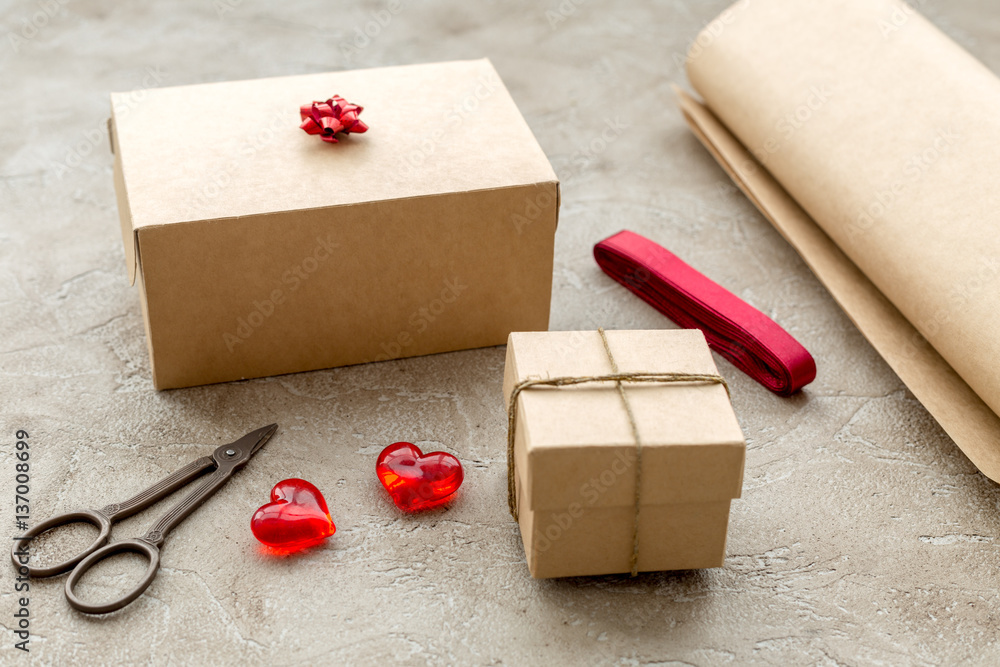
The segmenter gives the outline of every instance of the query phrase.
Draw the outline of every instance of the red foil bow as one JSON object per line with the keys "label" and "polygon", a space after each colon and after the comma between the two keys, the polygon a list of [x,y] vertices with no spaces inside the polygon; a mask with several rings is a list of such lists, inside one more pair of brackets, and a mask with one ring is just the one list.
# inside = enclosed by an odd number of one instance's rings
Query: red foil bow
{"label": "red foil bow", "polygon": [[363,122],[359,120],[359,115],[363,110],[362,106],[349,103],[343,98],[334,94],[330,99],[324,102],[317,101],[300,107],[300,114],[303,121],[300,127],[310,135],[320,134],[323,141],[331,143],[339,143],[335,136],[339,132],[346,134],[353,133],[365,133],[369,127]]}

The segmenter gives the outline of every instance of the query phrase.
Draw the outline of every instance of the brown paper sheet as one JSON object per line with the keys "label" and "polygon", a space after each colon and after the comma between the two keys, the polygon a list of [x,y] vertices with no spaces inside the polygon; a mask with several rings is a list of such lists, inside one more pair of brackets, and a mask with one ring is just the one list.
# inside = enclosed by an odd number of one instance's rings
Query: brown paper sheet
{"label": "brown paper sheet", "polygon": [[1000,80],[910,8],[892,0],[838,0],[824,3],[789,0],[739,2],[700,35],[688,58],[688,75],[707,105],[681,93],[681,108],[698,136],[762,212],[793,245],[872,344],[978,468],[991,479],[1000,480],[1000,342],[1000,235],[992,221],[999,204],[994,178],[1000,167],[1000,103]]}

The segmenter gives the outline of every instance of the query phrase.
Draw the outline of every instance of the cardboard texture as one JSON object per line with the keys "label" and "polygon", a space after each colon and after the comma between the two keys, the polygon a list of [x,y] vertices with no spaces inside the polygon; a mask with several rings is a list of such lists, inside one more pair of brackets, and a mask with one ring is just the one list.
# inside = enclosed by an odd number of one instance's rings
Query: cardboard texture
{"label": "cardboard texture", "polygon": [[[119,104],[119,94],[112,95],[112,146],[115,153],[115,179],[129,279],[139,283],[155,386],[158,390],[500,344],[512,330],[547,330],[560,187],[554,172],[488,59],[145,90],[142,104]],[[331,146],[299,129],[299,105],[336,94],[365,107],[362,118],[372,129]]]}
{"label": "cardboard texture", "polygon": [[688,57],[688,75],[705,104],[681,92],[680,105],[694,132],[759,209],[793,245],[871,343],[977,467],[991,479],[1000,480],[1000,367],[992,361],[1000,354],[1000,290],[1000,239],[992,220],[1000,203],[994,182],[1000,156],[993,148],[1000,139],[1000,120],[993,111],[1000,102],[1000,79],[909,7],[893,0],[840,0],[824,3],[763,0],[737,3],[701,34]]}
{"label": "cardboard texture", "polygon": [[[563,387],[533,387],[520,393],[515,431],[515,469],[520,528],[530,573],[539,578],[630,572],[636,474],[634,440],[623,401],[612,382]],[[639,571],[649,571],[717,567],[723,565],[730,501],[741,494],[746,444],[724,387],[715,383],[625,384],[642,442]],[[601,375],[613,372],[598,331],[579,332],[512,332],[508,342],[503,391],[507,403],[516,384],[528,378]],[[677,372],[718,374],[703,334],[699,330],[606,331],[610,347],[621,372]]]}

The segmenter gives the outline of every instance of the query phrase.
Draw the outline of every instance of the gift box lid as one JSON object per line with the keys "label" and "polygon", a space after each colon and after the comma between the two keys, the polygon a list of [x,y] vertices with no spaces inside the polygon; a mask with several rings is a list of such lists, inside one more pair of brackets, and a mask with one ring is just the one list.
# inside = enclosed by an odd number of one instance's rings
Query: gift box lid
{"label": "gift box lid", "polygon": [[[629,506],[634,504],[635,442],[623,401],[612,381],[563,387],[535,386],[520,392],[515,429],[515,468],[521,501],[533,509],[565,508],[576,502],[584,506]],[[641,501],[643,505],[714,502],[741,496],[746,443],[724,386],[716,383],[624,384],[642,442]],[[503,396],[508,404],[515,384],[530,378],[578,377],[611,374],[612,366],[598,331],[511,333],[508,343]],[[657,330],[653,331],[607,331],[609,346],[621,372],[675,372],[709,374],[719,373],[701,330]]]}
{"label": "gift box lid", "polygon": [[[129,279],[135,279],[138,230],[147,227],[250,216],[557,181],[554,171],[489,60],[483,59],[173,87],[112,94],[111,140],[120,163],[116,176]],[[330,145],[300,129],[300,105],[327,99],[335,94],[364,107],[360,117],[370,129]]]}

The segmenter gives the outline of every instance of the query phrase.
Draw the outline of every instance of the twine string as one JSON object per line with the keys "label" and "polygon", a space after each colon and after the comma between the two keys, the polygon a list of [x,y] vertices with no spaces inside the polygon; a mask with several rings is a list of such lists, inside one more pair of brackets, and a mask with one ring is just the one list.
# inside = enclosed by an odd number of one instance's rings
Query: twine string
{"label": "twine string", "polygon": [[620,372],[603,328],[598,328],[601,339],[612,368],[612,373],[603,375],[526,379],[515,385],[511,393],[508,409],[508,440],[507,447],[508,503],[509,511],[515,520],[519,520],[515,468],[515,433],[518,399],[521,392],[527,389],[540,386],[560,387],[599,382],[614,382],[626,411],[635,446],[636,462],[632,540],[632,550],[630,558],[630,573],[634,578],[638,573],[639,539],[639,523],[641,503],[641,471],[642,443],[631,404],[622,383],[659,383],[698,382],[721,384],[729,394],[728,384],[722,376],[713,374],[670,372],[662,373],[640,372]]}
{"label": "twine string", "polygon": [[[641,502],[642,443],[632,407],[621,381],[617,380],[615,385],[626,411],[635,446],[634,517],[633,515],[632,549],[630,560],[630,575],[633,577],[637,576],[639,547],[639,526]],[[608,358],[614,374],[620,374],[618,365],[611,351],[607,336],[603,328],[598,329]]]}

